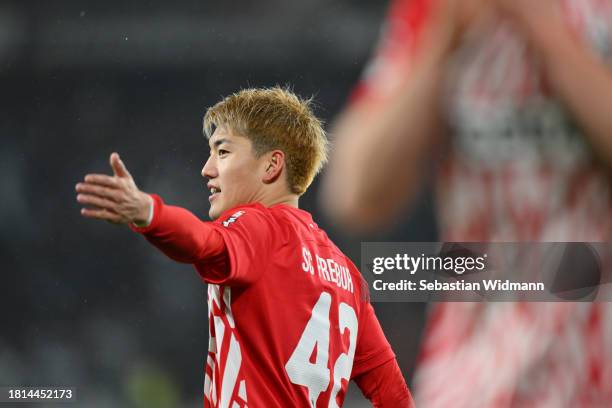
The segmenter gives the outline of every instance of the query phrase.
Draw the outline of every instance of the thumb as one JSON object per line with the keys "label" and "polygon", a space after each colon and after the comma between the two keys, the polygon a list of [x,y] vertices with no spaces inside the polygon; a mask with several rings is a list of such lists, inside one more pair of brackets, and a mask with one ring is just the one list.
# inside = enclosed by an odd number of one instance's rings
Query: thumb
{"label": "thumb", "polygon": [[129,172],[122,161],[117,153],[112,153],[110,157],[110,164],[112,168],[115,175],[116,176],[122,178],[131,178],[131,176]]}

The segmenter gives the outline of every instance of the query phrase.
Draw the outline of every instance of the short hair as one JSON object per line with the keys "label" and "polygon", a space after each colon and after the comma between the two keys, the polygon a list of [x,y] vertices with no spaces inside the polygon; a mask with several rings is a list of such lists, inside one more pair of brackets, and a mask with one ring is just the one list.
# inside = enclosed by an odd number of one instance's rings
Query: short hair
{"label": "short hair", "polygon": [[251,140],[255,155],[259,157],[267,152],[278,149],[285,153],[288,186],[291,192],[299,195],[303,194],[327,161],[328,141],[321,121],[314,114],[312,110],[313,98],[302,99],[289,89],[276,86],[271,88],[256,88],[244,89],[226,97],[206,111],[203,121],[203,130],[208,139],[217,127],[225,127],[234,132]]}

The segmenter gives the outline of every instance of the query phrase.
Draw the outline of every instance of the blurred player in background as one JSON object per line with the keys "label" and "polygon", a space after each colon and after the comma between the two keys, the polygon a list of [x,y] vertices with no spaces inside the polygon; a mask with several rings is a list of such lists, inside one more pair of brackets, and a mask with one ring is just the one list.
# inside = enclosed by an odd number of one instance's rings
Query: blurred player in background
{"label": "blurred player in background", "polygon": [[78,201],[88,207],[82,210],[83,216],[129,225],[174,260],[193,264],[203,280],[208,283],[209,345],[205,376],[205,407],[341,407],[350,380],[354,379],[364,394],[376,407],[410,407],[412,400],[395,358],[368,300],[367,288],[355,266],[313,221],[310,214],[298,208],[298,201],[326,160],[327,140],[320,121],[315,117],[306,101],[281,88],[243,90],[226,98],[208,110],[204,119],[204,127],[212,152],[201,173],[208,181],[211,222],[204,222],[185,209],[165,204],[159,196],[147,194],[139,190],[116,152],[109,158],[115,176],[91,174],[76,186]]}
{"label": "blurred player in background", "polygon": [[[438,223],[443,241],[608,241],[612,234],[612,202],[610,176],[612,155],[612,0],[397,0],[392,2],[382,42],[335,128],[334,154],[326,181],[324,202],[331,215],[353,228],[373,228],[390,221],[406,199],[414,198],[435,163]],[[466,304],[451,303],[435,305],[431,311],[416,372],[414,392],[418,407],[609,406],[612,402],[612,309],[608,303],[524,303]]]}

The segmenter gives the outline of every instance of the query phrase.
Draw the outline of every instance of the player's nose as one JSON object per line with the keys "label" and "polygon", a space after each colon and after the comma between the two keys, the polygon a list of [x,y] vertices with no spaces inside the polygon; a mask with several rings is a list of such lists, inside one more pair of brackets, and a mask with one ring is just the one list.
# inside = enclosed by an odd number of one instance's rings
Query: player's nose
{"label": "player's nose", "polygon": [[211,179],[212,178],[217,177],[218,173],[215,165],[212,156],[210,156],[204,165],[201,172],[201,175],[205,178]]}

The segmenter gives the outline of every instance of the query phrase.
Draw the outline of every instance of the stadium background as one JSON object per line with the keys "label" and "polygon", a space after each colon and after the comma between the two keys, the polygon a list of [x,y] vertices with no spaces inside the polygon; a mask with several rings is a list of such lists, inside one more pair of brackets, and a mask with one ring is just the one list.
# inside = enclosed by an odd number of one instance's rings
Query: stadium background
{"label": "stadium background", "polygon": [[[118,150],[142,190],[159,193],[169,203],[182,205],[205,219],[208,207],[207,194],[200,170],[209,150],[201,132],[201,117],[206,107],[241,87],[292,84],[298,94],[317,97],[317,114],[329,123],[344,104],[375,44],[387,1],[312,0],[307,2],[274,0],[226,2],[185,1],[184,2],[58,1],[3,2],[0,6],[1,149],[0,154],[0,253],[3,279],[0,294],[0,386],[65,385],[77,387],[80,407],[201,407],[203,371],[207,341],[205,287],[189,266],[172,263],[128,229],[81,218],[73,187],[87,172],[109,172],[108,154]],[[372,236],[346,236],[319,212],[316,182],[300,203],[358,264],[360,240],[435,240],[430,195],[426,192],[408,220],[397,220],[391,230]],[[409,382],[424,318],[423,304],[376,304],[376,311]],[[367,406],[353,384],[345,406]]]}

